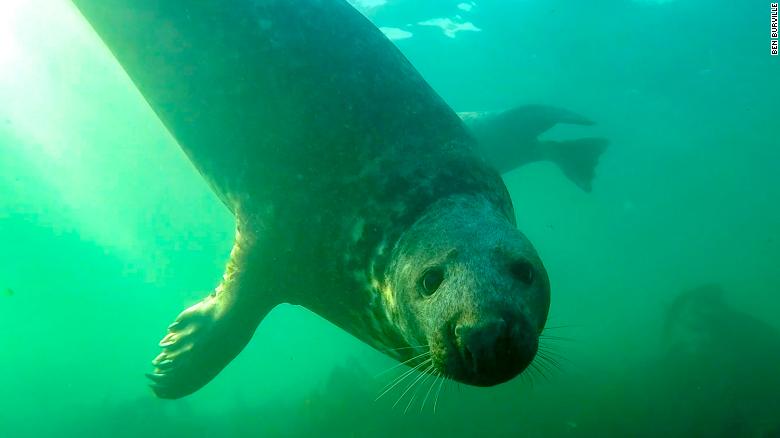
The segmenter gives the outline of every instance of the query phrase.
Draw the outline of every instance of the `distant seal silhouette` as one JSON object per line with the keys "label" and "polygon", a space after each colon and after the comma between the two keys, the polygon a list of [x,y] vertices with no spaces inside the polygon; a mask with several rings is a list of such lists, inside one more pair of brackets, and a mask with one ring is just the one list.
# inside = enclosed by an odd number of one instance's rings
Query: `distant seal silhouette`
{"label": "distant seal silhouette", "polygon": [[670,424],[693,424],[687,410],[691,406],[709,406],[705,412],[718,413],[715,418],[708,414],[697,430],[686,428],[686,435],[711,435],[713,430],[724,436],[740,436],[773,437],[774,430],[780,428],[780,418],[776,415],[780,408],[780,375],[777,371],[777,365],[780,361],[780,332],[775,325],[733,305],[730,300],[738,296],[759,299],[750,295],[750,284],[741,285],[744,289],[733,295],[717,283],[708,283],[681,291],[667,307],[660,339],[663,348],[660,355],[648,369],[652,374],[643,374],[643,380],[654,382],[653,390],[661,394],[687,394],[684,398],[670,397],[666,410],[679,413],[679,419],[665,415]]}
{"label": "distant seal silhouette", "polygon": [[478,141],[478,149],[491,164],[503,174],[527,164],[538,161],[549,161],[554,163],[562,170],[566,177],[586,193],[591,192],[596,167],[602,154],[608,146],[608,140],[598,137],[593,137],[559,141],[553,140],[539,140],[537,137],[557,124],[567,124],[591,126],[594,122],[576,113],[565,109],[543,105],[522,105],[503,111],[477,112],[464,112],[458,113]]}
{"label": "distant seal silhouette", "polygon": [[164,351],[153,361],[152,388],[160,398],[177,398],[192,393],[211,380],[243,349],[266,314],[282,301],[305,306],[365,342],[422,371],[484,387],[512,379],[533,361],[549,307],[549,282],[545,268],[530,242],[516,228],[514,208],[499,173],[477,153],[475,141],[459,118],[431,88],[394,45],[375,26],[343,0],[246,0],[222,1],[73,0],[106,43],[159,117],[236,219],[235,243],[222,281],[211,294],[179,315],[160,344]]}

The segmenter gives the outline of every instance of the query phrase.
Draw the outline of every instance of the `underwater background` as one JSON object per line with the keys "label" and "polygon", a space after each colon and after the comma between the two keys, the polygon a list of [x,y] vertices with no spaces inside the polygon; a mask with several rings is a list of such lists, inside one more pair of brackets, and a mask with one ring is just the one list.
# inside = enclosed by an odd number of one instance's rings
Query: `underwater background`
{"label": "underwater background", "polygon": [[208,386],[181,401],[155,400],[143,377],[158,352],[157,342],[178,312],[212,290],[222,273],[234,236],[233,218],[195,170],[92,29],[68,0],[1,0],[0,5],[0,437],[343,436],[735,436],[780,437],[780,136],[780,59],[769,54],[770,2],[681,0],[525,1],[362,0],[352,2],[391,38],[443,98],[457,111],[501,110],[529,102],[569,108],[598,122],[593,127],[555,127],[544,138],[606,137],[611,142],[598,167],[592,193],[581,192],[551,162],[534,163],[504,175],[515,205],[519,227],[536,246],[551,276],[552,300],[547,347],[555,360],[497,388],[474,388],[449,382],[423,407],[423,391],[401,398],[405,384],[376,401],[382,387],[403,371],[389,359],[301,307],[281,305],[265,319],[247,348]]}

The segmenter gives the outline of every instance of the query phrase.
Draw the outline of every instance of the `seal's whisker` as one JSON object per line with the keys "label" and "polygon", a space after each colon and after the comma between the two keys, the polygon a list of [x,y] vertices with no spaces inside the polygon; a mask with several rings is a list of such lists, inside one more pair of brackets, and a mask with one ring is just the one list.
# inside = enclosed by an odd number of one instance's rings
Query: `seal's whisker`
{"label": "seal's whisker", "polygon": [[535,376],[534,371],[532,368],[528,368],[528,373],[523,373],[524,376],[525,374],[526,381],[532,390],[536,389],[535,388]]}
{"label": "seal's whisker", "polygon": [[[557,351],[553,348],[557,348],[557,346],[553,347],[555,346],[548,345],[542,342],[540,342],[538,348],[540,351],[555,352]],[[546,341],[545,339],[540,339],[540,341]]]}
{"label": "seal's whisker", "polygon": [[432,362],[428,369],[424,370],[425,377],[420,383],[415,390],[407,406],[404,411],[405,415],[411,406],[416,398],[416,396],[420,388],[424,387],[425,383],[433,376],[432,371],[434,369],[434,365]]}
{"label": "seal's whisker", "polygon": [[529,374],[526,369],[519,375],[519,380],[521,385],[525,385],[527,382],[529,377],[528,376]]}
{"label": "seal's whisker", "polygon": [[433,412],[436,413],[439,398],[441,391],[442,385],[446,379],[440,372],[439,376],[442,377],[440,381],[439,386],[437,390],[436,399],[435,399]]}
{"label": "seal's whisker", "polygon": [[535,372],[536,382],[538,384],[542,384],[545,382],[550,382],[550,379],[546,371],[540,364],[540,359],[537,355],[533,360],[531,364]]}
{"label": "seal's whisker", "polygon": [[550,352],[544,351],[540,351],[537,353],[542,360],[545,361],[556,368],[559,371],[563,371],[563,368],[560,363],[555,356],[553,356]]}
{"label": "seal's whisker", "polygon": [[534,388],[534,381],[535,373],[534,375],[535,370],[532,366],[528,366],[525,371],[521,374],[529,384],[532,389]]}
{"label": "seal's whisker", "polygon": [[531,362],[530,366],[540,375],[549,383],[549,379],[545,372],[541,369],[539,363],[538,356]]}
{"label": "seal's whisker", "polygon": [[391,386],[387,387],[375,400],[376,401],[378,400],[388,392],[405,380],[417,370],[433,360],[429,358],[407,371],[401,376],[395,379]]}
{"label": "seal's whisker", "polygon": [[558,363],[558,357],[555,352],[548,350],[541,350],[536,353],[542,358],[546,360],[554,365],[556,365],[560,366],[560,363]]}
{"label": "seal's whisker", "polygon": [[538,351],[542,351],[559,355],[561,355],[561,353],[557,351],[556,351],[555,347],[542,344],[538,347]]}
{"label": "seal's whisker", "polygon": [[548,335],[543,333],[539,335],[539,339],[542,340],[558,341],[573,342],[575,341],[575,339],[567,337]]}
{"label": "seal's whisker", "polygon": [[428,361],[426,360],[412,367],[404,372],[400,375],[390,381],[383,389],[383,391],[392,389],[392,387],[398,384],[404,380],[410,375],[418,368],[425,364]]}
{"label": "seal's whisker", "polygon": [[455,388],[458,388],[458,393],[460,393],[460,382],[453,379],[447,379],[447,381],[444,386],[443,393],[446,393],[445,394],[449,391],[455,391]]}
{"label": "seal's whisker", "polygon": [[541,346],[537,349],[539,353],[543,353],[547,357],[553,359],[560,362],[564,362],[571,363],[571,360],[566,357],[561,353],[551,348],[545,346]]}
{"label": "seal's whisker", "polygon": [[405,379],[410,375],[411,375],[416,367],[406,370],[405,372],[393,379],[387,384],[382,389],[383,393],[377,399],[383,395],[384,395],[384,392],[389,391],[394,386],[399,383]]}
{"label": "seal's whisker", "polygon": [[377,378],[382,375],[388,372],[396,369],[414,360],[425,356],[426,355],[430,355],[430,350],[427,351],[422,353],[404,361],[394,365],[391,367],[385,370],[374,376],[374,378]]}
{"label": "seal's whisker", "polygon": [[415,387],[415,391],[413,392],[409,402],[407,406],[404,411],[404,415],[406,413],[413,402],[420,387],[417,383],[424,377],[430,376],[429,371],[434,367],[433,362],[423,371],[421,373],[409,386],[401,395],[394,405],[393,408],[399,402],[403,399],[404,395],[413,387]]}
{"label": "seal's whisker", "polygon": [[550,376],[561,373],[562,369],[558,366],[557,366],[550,362],[545,358],[541,357],[540,360],[540,366],[544,367],[544,369],[548,372]]}
{"label": "seal's whisker", "polygon": [[434,378],[424,398],[420,409],[420,413],[422,413],[427,402],[427,400],[432,390],[436,383],[440,378],[441,374],[437,372],[435,375],[433,373]]}
{"label": "seal's whisker", "polygon": [[412,381],[402,393],[401,395],[392,406],[394,408],[401,400],[408,393],[412,387],[414,387],[419,380],[426,375],[424,371],[417,376],[417,378]]}
{"label": "seal's whisker", "polygon": [[535,359],[537,359],[537,363],[541,369],[542,369],[548,373],[552,372],[551,371],[548,364],[543,355],[539,354],[538,353]]}
{"label": "seal's whisker", "polygon": [[556,326],[546,326],[545,325],[544,330],[555,330],[560,329],[575,328],[579,326],[575,325],[558,325]]}
{"label": "seal's whisker", "polygon": [[384,352],[387,351],[394,351],[410,349],[421,348],[425,347],[427,348],[430,346],[423,344],[425,345],[411,346],[385,349],[380,350]]}
{"label": "seal's whisker", "polygon": [[404,397],[409,391],[411,389],[424,377],[426,372],[433,366],[432,359],[431,364],[423,371],[421,371],[419,376],[415,379],[410,384],[406,386],[406,389],[402,392],[400,397],[392,404],[394,408]]}
{"label": "seal's whisker", "polygon": [[550,348],[549,347],[540,345],[537,350],[537,355],[548,355],[555,352],[555,351]]}
{"label": "seal's whisker", "polygon": [[535,359],[539,359],[536,361],[540,369],[542,369],[546,372],[545,376],[547,377],[548,382],[550,381],[549,377],[554,374],[552,368],[551,370],[551,366],[544,356],[540,355],[537,355]]}

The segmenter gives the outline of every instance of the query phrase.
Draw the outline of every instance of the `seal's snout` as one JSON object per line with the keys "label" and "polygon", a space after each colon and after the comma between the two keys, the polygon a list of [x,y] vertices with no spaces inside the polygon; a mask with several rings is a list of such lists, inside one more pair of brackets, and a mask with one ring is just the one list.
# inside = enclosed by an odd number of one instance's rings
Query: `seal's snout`
{"label": "seal's snout", "polygon": [[535,356],[538,345],[538,339],[530,323],[523,318],[508,321],[504,318],[496,318],[490,320],[473,323],[460,323],[455,328],[455,334],[462,361],[462,366],[465,376],[464,381],[479,386],[491,386],[510,380],[525,369],[531,362]]}

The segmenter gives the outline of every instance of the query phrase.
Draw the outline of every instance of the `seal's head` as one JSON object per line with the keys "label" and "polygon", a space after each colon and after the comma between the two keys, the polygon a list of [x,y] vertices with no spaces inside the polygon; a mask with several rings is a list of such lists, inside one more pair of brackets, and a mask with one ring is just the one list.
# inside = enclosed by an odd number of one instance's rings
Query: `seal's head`
{"label": "seal's head", "polygon": [[394,250],[387,274],[387,286],[384,295],[390,317],[410,346],[426,345],[430,347],[431,371],[462,382],[479,386],[492,386],[509,380],[524,370],[532,361],[537,351],[539,335],[545,324],[549,307],[549,283],[546,271],[532,245],[515,227],[513,218],[507,217],[507,213],[482,197],[462,195],[437,201],[403,236]]}

